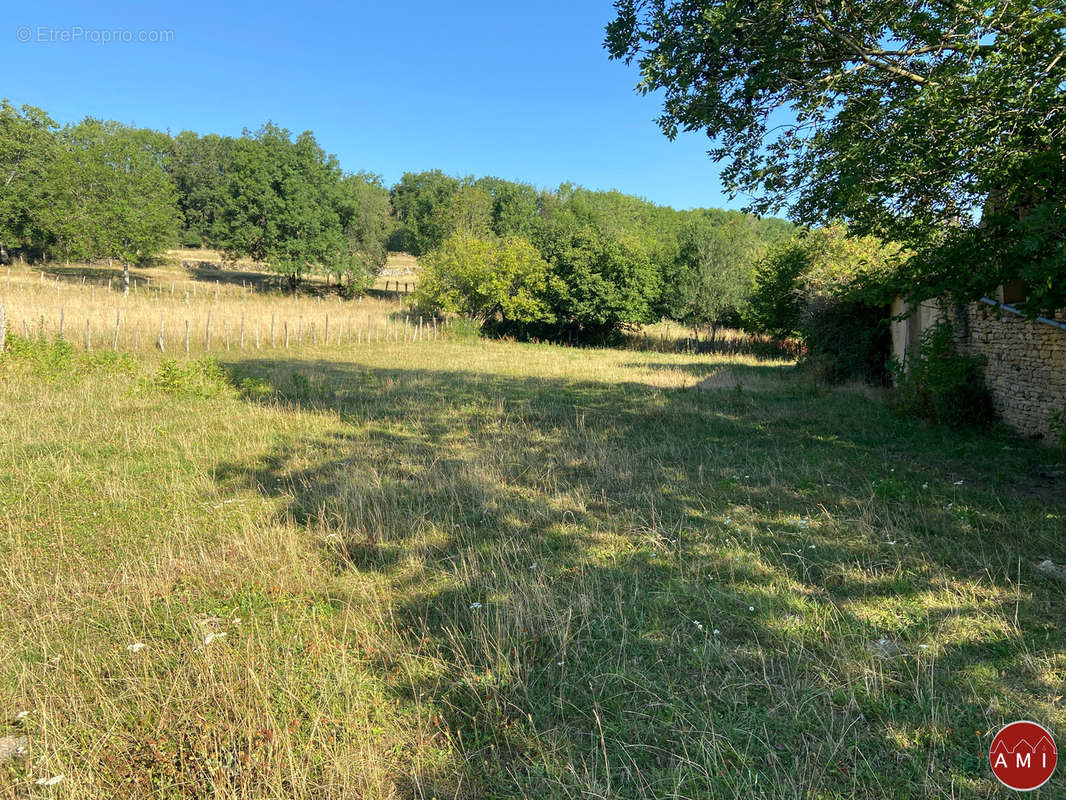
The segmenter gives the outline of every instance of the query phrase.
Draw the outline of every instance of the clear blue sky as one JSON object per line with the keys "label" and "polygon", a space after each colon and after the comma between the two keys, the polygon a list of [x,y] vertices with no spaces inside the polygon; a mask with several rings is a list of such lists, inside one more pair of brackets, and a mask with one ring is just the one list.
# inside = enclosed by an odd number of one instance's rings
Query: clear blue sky
{"label": "clear blue sky", "polygon": [[[271,120],[295,132],[311,129],[325,150],[336,155],[345,169],[377,171],[391,185],[405,171],[439,168],[450,174],[494,175],[552,188],[567,180],[595,189],[617,189],[675,207],[742,207],[744,198],[730,202],[719,186],[719,168],[705,155],[709,144],[702,134],[685,135],[670,143],[653,121],[660,111],[659,98],[635,94],[636,69],[608,59],[602,44],[605,24],[614,17],[610,0],[529,3],[442,1],[318,3],[169,3],[158,9],[139,2],[94,4],[46,1],[5,13],[3,94],[16,104],[40,105],[62,124],[90,115],[163,130],[235,135]],[[140,31],[172,31],[171,42],[88,41],[118,29],[136,38]]]}

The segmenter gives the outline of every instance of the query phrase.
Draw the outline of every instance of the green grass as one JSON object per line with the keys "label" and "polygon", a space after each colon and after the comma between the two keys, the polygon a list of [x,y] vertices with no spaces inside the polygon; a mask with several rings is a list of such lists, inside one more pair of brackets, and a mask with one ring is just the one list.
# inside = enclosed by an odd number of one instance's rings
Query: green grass
{"label": "green grass", "polygon": [[[92,355],[19,341],[0,360],[0,735],[28,734],[34,757],[0,769],[0,797],[885,798],[1006,796],[987,770],[987,747],[1000,724],[1025,717],[1065,732],[1066,585],[1033,569],[1043,559],[1066,562],[1063,485],[1052,477],[1065,455],[996,431],[960,433],[895,418],[878,398],[852,388],[820,390],[779,362],[481,342],[379,344],[194,362]],[[1062,796],[1062,774],[1035,796]],[[43,789],[34,781],[61,773],[64,781]]]}

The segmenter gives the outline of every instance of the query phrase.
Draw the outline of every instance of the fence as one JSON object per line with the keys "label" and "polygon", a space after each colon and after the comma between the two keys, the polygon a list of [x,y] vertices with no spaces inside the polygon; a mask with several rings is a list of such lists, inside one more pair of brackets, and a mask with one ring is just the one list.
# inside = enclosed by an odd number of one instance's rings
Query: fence
{"label": "fence", "polygon": [[130,293],[123,293],[120,282],[80,276],[72,279],[40,272],[36,280],[13,281],[9,269],[3,288],[8,310],[8,330],[23,336],[58,336],[83,344],[85,349],[139,350],[150,347],[166,352],[207,352],[315,346],[371,344],[377,342],[414,343],[442,338],[447,321],[434,316],[417,316],[396,303],[370,297],[355,301],[321,297],[265,295],[255,292],[250,284],[205,286],[197,282],[163,282],[147,280],[131,283]]}

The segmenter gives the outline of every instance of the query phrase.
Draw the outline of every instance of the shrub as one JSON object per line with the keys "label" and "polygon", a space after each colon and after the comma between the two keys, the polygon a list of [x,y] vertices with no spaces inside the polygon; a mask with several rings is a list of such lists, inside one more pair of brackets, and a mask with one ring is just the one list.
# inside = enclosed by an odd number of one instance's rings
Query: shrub
{"label": "shrub", "polygon": [[827,301],[809,309],[801,326],[808,353],[804,361],[815,369],[820,379],[828,383],[837,383],[852,379],[860,379],[875,385],[888,383],[891,339],[888,310],[883,307],[858,300]]}
{"label": "shrub", "polygon": [[201,248],[203,245],[203,241],[200,235],[194,231],[189,230],[182,233],[179,240],[182,247],[193,248]]}
{"label": "shrub", "polygon": [[892,405],[901,414],[918,416],[937,423],[957,427],[970,427],[987,423],[995,417],[990,395],[984,384],[983,359],[955,353],[952,348],[953,330],[949,322],[941,321],[924,333],[917,351],[908,355],[905,366],[895,365],[897,388],[893,394]]}

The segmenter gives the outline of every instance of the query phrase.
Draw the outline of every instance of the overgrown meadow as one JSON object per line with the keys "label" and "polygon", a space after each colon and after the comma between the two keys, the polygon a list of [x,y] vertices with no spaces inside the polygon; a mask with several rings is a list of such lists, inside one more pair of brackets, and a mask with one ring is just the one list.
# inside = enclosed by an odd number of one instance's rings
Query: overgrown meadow
{"label": "overgrown meadow", "polygon": [[[987,748],[998,726],[1021,717],[1065,731],[1066,584],[1036,565],[1066,562],[1064,454],[999,431],[958,433],[894,417],[878,394],[853,387],[819,389],[786,361],[494,342],[450,334],[440,339],[184,353],[114,352],[15,328],[0,361],[0,736],[28,737],[29,755],[0,768],[0,798],[828,798],[1004,797],[987,766]],[[1034,796],[1060,796],[1061,773]]]}

